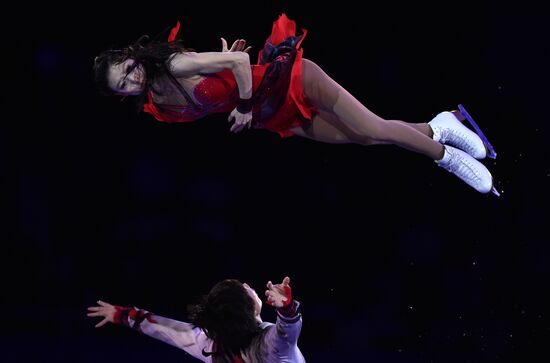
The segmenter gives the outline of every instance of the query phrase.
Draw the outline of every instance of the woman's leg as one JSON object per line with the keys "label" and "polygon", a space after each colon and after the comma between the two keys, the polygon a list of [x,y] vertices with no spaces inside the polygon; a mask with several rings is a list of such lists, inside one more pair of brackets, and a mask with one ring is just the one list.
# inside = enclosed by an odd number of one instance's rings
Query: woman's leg
{"label": "woman's leg", "polygon": [[426,124],[413,124],[395,120],[386,120],[378,116],[369,110],[353,96],[331,78],[319,67],[305,58],[302,63],[302,81],[304,93],[313,104],[321,110],[333,115],[332,121],[344,123],[345,127],[366,140],[370,140],[366,144],[390,143],[426,155],[435,160],[442,159],[444,152],[443,145],[433,140],[430,136],[431,128]]}
{"label": "woman's leg", "polygon": [[299,136],[326,143],[338,144],[353,143],[364,145],[370,145],[375,143],[375,141],[367,137],[358,134],[346,126],[343,122],[339,121],[335,115],[326,111],[320,110],[319,113],[314,115],[312,121],[302,126],[291,129],[293,133]]}
{"label": "woman's leg", "polygon": [[493,185],[492,176],[485,166],[467,153],[448,145],[444,146],[432,138],[430,124],[412,124],[396,120],[385,120],[372,113],[348,92],[329,77],[325,72],[312,62],[304,59],[302,71],[302,82],[305,95],[310,99],[313,104],[321,110],[311,124],[300,128],[293,129],[297,135],[313,138],[320,141],[337,143],[352,142],[367,145],[385,143],[392,143],[405,148],[422,153],[437,161],[438,165],[449,171],[480,192],[485,193],[493,192],[499,195]]}

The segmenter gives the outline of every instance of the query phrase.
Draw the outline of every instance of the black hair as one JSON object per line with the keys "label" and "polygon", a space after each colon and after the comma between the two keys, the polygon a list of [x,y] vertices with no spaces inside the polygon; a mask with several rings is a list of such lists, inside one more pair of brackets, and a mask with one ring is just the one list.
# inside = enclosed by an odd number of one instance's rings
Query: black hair
{"label": "black hair", "polygon": [[255,303],[239,280],[227,279],[216,284],[207,295],[203,296],[198,304],[188,306],[189,319],[193,325],[204,330],[205,334],[214,341],[215,352],[203,352],[204,356],[215,355],[228,358],[238,354],[251,343],[252,339],[261,331],[259,324],[255,317]]}
{"label": "black hair", "polygon": [[[121,63],[131,58],[135,61],[132,67],[126,70],[126,75],[132,72],[134,68],[140,65],[143,67],[145,74],[145,84],[143,90],[137,97],[137,105],[139,110],[141,110],[149,90],[154,90],[152,86],[157,78],[170,72],[166,64],[170,57],[177,53],[192,51],[192,49],[184,47],[181,40],[167,41],[150,40],[150,36],[144,35],[131,45],[121,49],[110,49],[102,51],[95,59],[93,67],[95,83],[99,91],[104,95],[112,95],[116,93],[110,87],[108,83],[107,75],[111,65]],[[165,31],[156,37],[157,39],[165,33]]]}

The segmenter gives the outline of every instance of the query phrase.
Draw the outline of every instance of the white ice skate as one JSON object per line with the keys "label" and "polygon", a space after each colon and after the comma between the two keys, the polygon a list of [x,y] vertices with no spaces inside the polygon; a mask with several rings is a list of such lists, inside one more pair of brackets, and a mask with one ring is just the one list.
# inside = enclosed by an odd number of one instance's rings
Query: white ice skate
{"label": "white ice skate", "polygon": [[457,148],[448,145],[444,145],[445,150],[443,158],[441,160],[437,160],[436,163],[448,171],[454,174],[476,190],[482,193],[487,193],[492,192],[498,196],[500,195],[493,185],[493,179],[491,174],[487,168],[480,162],[465,152]]}
{"label": "white ice skate", "polygon": [[433,139],[436,141],[446,145],[451,145],[465,151],[476,159],[482,159],[486,157],[487,153],[484,143],[479,136],[461,123],[454,112],[445,111],[440,113],[428,123],[433,132]]}
{"label": "white ice skate", "polygon": [[[440,113],[428,123],[433,131],[433,139],[443,144],[451,145],[465,151],[476,159],[482,159],[487,156],[491,158],[496,158],[496,152],[478,126],[467,112],[462,105],[459,105],[459,111],[445,112]],[[474,132],[461,123],[466,119],[476,131]]]}

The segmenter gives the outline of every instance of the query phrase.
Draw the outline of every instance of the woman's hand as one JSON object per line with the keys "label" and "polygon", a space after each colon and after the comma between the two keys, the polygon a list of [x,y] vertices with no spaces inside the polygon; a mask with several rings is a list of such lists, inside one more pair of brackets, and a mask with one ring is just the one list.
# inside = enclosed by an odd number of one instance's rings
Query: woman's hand
{"label": "woman's hand", "polygon": [[228,122],[234,121],[233,125],[231,126],[230,131],[236,133],[241,131],[246,127],[250,128],[252,119],[252,111],[244,114],[240,112],[235,108],[230,114],[228,118]]}
{"label": "woman's hand", "polygon": [[222,44],[222,52],[233,52],[238,51],[249,52],[251,48],[251,46],[245,48],[247,42],[243,39],[239,39],[235,41],[230,49],[229,50],[227,46],[227,42],[223,37],[221,38]]}
{"label": "woman's hand", "polygon": [[88,307],[88,311],[90,311],[86,316],[93,317],[103,317],[103,320],[95,325],[96,328],[102,327],[104,325],[109,322],[113,324],[116,311],[115,306],[105,302],[98,300],[97,303],[99,306]]}
{"label": "woman's hand", "polygon": [[[235,108],[230,114],[228,118],[228,122],[234,122],[229,131],[236,133],[241,131],[246,127],[250,128],[252,119],[252,112],[242,113]],[[248,53],[251,48],[250,46],[246,47],[246,41],[243,39],[236,39],[229,50],[228,45],[226,40],[222,37],[221,39],[222,43],[222,52],[244,52]]]}
{"label": "woman's hand", "polygon": [[277,308],[287,307],[292,301],[291,289],[289,283],[290,279],[287,275],[283,280],[281,284],[273,285],[270,280],[267,284],[267,289],[265,292],[267,299],[266,303]]}

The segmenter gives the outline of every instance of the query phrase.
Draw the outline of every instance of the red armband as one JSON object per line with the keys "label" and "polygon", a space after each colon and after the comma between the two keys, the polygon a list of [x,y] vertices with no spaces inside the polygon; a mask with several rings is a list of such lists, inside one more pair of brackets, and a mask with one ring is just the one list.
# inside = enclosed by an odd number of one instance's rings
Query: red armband
{"label": "red armband", "polygon": [[[134,308],[125,307],[119,306],[115,306],[116,311],[113,319],[116,324],[124,325],[140,331],[140,325],[143,320],[147,319],[147,321],[153,323],[157,323],[152,317],[152,313],[142,310],[138,310]],[[134,321],[133,325],[130,325],[129,318],[130,318]]]}
{"label": "red armband", "polygon": [[135,319],[136,314],[136,310],[132,308],[119,306],[115,306],[116,311],[115,312],[113,320],[114,320],[113,323],[122,325],[129,326],[128,317]]}

